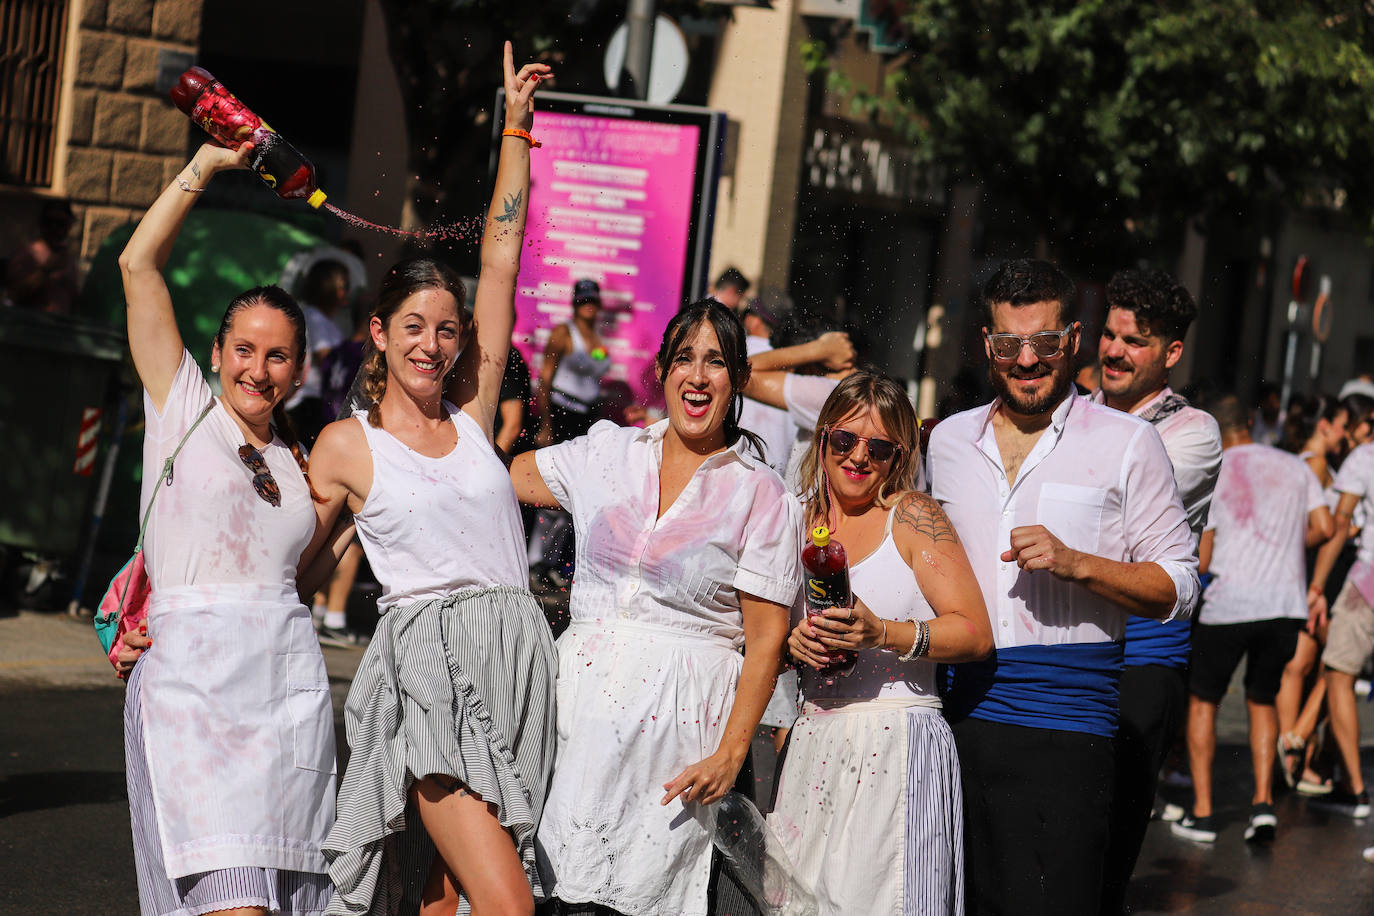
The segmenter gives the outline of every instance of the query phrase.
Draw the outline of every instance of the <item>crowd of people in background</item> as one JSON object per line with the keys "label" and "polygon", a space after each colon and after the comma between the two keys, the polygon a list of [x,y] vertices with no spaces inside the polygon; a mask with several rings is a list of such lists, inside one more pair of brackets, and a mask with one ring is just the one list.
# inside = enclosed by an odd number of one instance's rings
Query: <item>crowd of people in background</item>
{"label": "crowd of people in background", "polygon": [[[1216,843],[1217,716],[1241,661],[1253,780],[1244,841],[1264,845],[1281,830],[1273,790],[1283,783],[1333,812],[1368,817],[1356,703],[1374,653],[1374,545],[1361,536],[1374,508],[1374,381],[1359,377],[1332,396],[1291,396],[1265,385],[1252,407],[1230,392],[1171,389],[1198,304],[1172,275],[1126,268],[1107,279],[1104,314],[1084,317],[1074,281],[1046,260],[1007,260],[982,285],[983,347],[936,418],[918,418],[907,383],[866,366],[845,329],[762,300],[734,267],[668,321],[654,364],[662,402],[635,405],[606,395],[615,357],[603,334],[603,278],[579,277],[569,287],[570,320],[549,329],[535,374],[511,339],[541,63],[516,69],[507,44],[505,128],[476,282],[427,257],[392,265],[374,296],[354,287],[347,263],[321,255],[293,291],[258,286],[232,300],[212,343],[208,381],[180,335],[162,268],[199,189],[248,155],[206,145],[149,208],[121,256],[132,358],[145,392],[145,470],[176,463],[176,475],[144,474],[144,506],[160,486],[145,547],[155,592],[147,626],[126,638],[117,669],[129,680],[124,724],[135,860],[143,912],[425,913],[700,914],[711,913],[721,879],[716,806],[731,792],[751,793],[747,759],[758,727],[771,728],[780,760],[773,799],[757,799],[795,886],[824,914],[1119,914],[1151,819],[1186,841]],[[70,208],[44,207],[41,237],[9,264],[14,304],[42,288],[57,312],[70,270]],[[838,540],[848,550],[853,606],[808,611],[801,550],[807,537]],[[351,761],[339,782],[322,641],[367,644],[344,711]],[[1192,787],[1189,805],[1161,805],[1158,782],[1172,770]],[[370,619],[355,599],[362,578],[380,593]],[[567,618],[547,620],[547,596],[567,593]]]}

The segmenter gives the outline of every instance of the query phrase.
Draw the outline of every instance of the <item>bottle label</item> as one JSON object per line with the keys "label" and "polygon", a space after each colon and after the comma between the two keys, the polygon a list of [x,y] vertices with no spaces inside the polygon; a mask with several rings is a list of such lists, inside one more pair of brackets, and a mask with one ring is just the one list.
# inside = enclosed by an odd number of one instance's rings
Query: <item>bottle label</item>
{"label": "bottle label", "polygon": [[190,112],[191,119],[221,144],[231,149],[237,149],[245,142],[251,140],[255,146],[249,158],[249,166],[267,186],[285,198],[305,198],[314,190],[310,165],[307,160],[265,122],[249,109],[217,80],[198,97]]}
{"label": "bottle label", "polygon": [[805,580],[806,598],[808,606],[816,612],[832,607],[850,607],[851,597],[848,569],[846,568],[836,573],[820,576],[808,574]]}

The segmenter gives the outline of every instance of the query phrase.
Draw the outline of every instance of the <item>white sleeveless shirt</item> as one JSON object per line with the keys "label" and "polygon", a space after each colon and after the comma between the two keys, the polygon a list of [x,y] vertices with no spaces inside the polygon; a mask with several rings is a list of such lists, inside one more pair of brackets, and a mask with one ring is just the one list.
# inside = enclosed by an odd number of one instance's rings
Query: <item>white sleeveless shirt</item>
{"label": "white sleeveless shirt", "polygon": [[[801,684],[804,699],[897,699],[914,696],[934,698],[938,696],[935,684],[936,664],[924,658],[902,663],[897,654],[879,650],[867,650],[859,653],[855,668],[848,676],[833,678],[832,684],[808,666],[802,669]],[[876,550],[850,568],[851,589],[878,618],[895,621],[930,620],[936,615],[918,586],[914,573],[897,548],[891,532],[895,511],[889,510],[884,539]]]}
{"label": "white sleeveless shirt", "polygon": [[523,532],[516,496],[508,472],[477,423],[463,411],[446,401],[444,405],[457,429],[457,445],[446,456],[432,459],[409,448],[391,434],[368,423],[365,410],[353,414],[364,430],[373,461],[373,484],[360,512],[354,516],[358,535],[383,591],[377,607],[382,613],[399,604],[446,596],[460,589],[528,585]]}
{"label": "white sleeveless shirt", "polygon": [[572,350],[560,360],[551,381],[550,401],[562,408],[580,413],[586,413],[594,408],[600,396],[600,384],[610,367],[610,359],[605,357],[598,359],[593,357],[577,326],[571,322],[566,325],[570,333]]}

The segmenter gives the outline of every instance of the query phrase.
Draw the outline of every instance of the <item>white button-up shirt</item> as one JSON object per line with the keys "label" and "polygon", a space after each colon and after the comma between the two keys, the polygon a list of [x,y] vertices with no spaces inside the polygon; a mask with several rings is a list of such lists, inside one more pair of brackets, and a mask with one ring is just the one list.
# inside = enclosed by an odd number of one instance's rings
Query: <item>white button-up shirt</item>
{"label": "white button-up shirt", "polygon": [[620,427],[605,420],[594,425],[588,435],[537,451],[536,462],[544,481],[561,505],[572,514],[576,532],[576,575],[570,598],[571,620],[623,620],[682,629],[696,634],[722,637],[738,647],[743,641],[740,592],[789,606],[800,588],[801,507],[772,469],[745,454],[745,440],[707,458],[662,517],[658,517],[662,441],[669,422],[664,420],[645,429]]}
{"label": "white button-up shirt", "polygon": [[1009,547],[1012,528],[1041,524],[1068,547],[1119,562],[1156,562],[1172,579],[1177,597],[1170,618],[1187,617],[1196,605],[1199,588],[1192,537],[1175,482],[1173,468],[1157,431],[1147,422],[1070,394],[1054,411],[1051,420],[1022,465],[1013,486],[1008,482],[991,420],[1001,401],[949,417],[932,430],[928,456],[932,495],[941,503],[960,535],[989,609],[997,648],[1113,641],[1123,637],[1127,611],[1079,584],[1061,580],[1046,571],[1026,571],[1000,557]]}

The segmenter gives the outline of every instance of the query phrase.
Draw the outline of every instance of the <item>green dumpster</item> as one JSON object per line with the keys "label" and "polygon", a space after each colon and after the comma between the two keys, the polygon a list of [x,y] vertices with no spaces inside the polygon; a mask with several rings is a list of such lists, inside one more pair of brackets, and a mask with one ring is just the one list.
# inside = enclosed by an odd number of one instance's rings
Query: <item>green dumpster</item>
{"label": "green dumpster", "polygon": [[90,500],[100,474],[98,447],[102,423],[106,422],[112,387],[117,381],[126,350],[125,334],[107,324],[80,318],[7,308],[0,309],[0,444],[5,454],[0,481],[0,545],[50,555],[75,554],[87,525]]}

